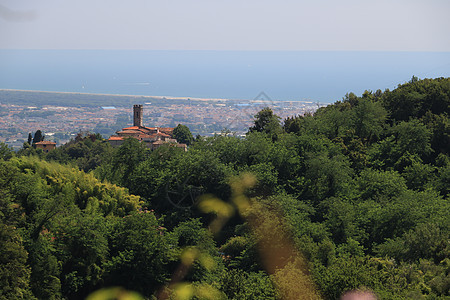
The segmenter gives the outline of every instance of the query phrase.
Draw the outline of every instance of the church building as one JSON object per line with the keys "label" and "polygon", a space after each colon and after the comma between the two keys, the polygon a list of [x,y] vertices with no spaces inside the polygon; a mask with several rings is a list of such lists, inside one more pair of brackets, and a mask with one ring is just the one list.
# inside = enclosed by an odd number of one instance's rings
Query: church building
{"label": "church building", "polygon": [[183,148],[186,152],[187,148],[187,145],[178,143],[176,139],[172,137],[174,128],[149,127],[143,126],[143,105],[133,105],[133,126],[125,128],[121,130],[116,132],[116,135],[112,135],[108,140],[112,146],[120,146],[126,138],[135,138],[140,141],[145,143],[147,147],[153,150],[156,149],[162,145],[169,144],[176,147]]}

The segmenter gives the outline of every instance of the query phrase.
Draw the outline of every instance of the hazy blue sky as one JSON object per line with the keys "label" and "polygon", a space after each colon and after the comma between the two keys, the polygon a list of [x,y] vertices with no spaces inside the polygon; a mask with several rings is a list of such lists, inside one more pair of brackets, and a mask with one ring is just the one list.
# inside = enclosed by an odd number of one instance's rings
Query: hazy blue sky
{"label": "hazy blue sky", "polygon": [[450,51],[450,0],[378,0],[374,1],[352,0],[318,0],[312,1],[290,0],[106,0],[0,0],[0,48],[10,49],[166,49],[187,50],[194,49],[217,50],[371,50],[394,51]]}

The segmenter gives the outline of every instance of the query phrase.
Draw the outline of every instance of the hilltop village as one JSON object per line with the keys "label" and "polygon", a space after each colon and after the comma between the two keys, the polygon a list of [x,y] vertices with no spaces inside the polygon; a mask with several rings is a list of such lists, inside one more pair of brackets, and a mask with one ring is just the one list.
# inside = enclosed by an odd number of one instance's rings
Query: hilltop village
{"label": "hilltop village", "polygon": [[145,143],[147,147],[153,150],[165,144],[170,144],[176,146],[174,147],[182,148],[186,151],[188,145],[179,143],[177,141],[173,136],[173,132],[174,128],[145,127],[143,124],[143,116],[144,114],[143,105],[133,105],[133,127],[128,127],[116,132],[116,135],[112,135],[108,140],[112,146],[119,146],[123,143],[126,138],[134,138],[140,141]]}

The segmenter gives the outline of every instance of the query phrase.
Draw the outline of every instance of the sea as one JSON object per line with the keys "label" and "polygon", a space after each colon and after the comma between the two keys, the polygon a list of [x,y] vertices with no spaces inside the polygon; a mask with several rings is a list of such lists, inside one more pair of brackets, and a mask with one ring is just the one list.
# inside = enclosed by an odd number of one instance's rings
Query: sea
{"label": "sea", "polygon": [[10,89],[67,92],[132,95],[253,100],[262,95],[273,100],[298,101],[312,101],[325,104],[341,100],[346,94],[352,92],[360,96],[366,89],[372,91],[390,89],[394,89],[400,84],[407,82],[414,76],[420,78],[450,77],[450,52],[384,52],[354,51],[178,51],[128,50],[0,50],[0,89]]}

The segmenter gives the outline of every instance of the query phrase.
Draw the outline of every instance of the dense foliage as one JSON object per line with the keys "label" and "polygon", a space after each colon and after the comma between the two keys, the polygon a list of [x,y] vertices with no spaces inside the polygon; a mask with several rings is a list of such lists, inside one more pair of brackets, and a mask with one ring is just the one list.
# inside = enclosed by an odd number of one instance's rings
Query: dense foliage
{"label": "dense foliage", "polygon": [[145,297],[215,299],[337,299],[345,291],[358,288],[373,290],[381,299],[448,299],[450,295],[450,206],[449,197],[450,175],[450,129],[448,119],[450,99],[450,78],[413,80],[392,91],[365,92],[360,98],[350,92],[344,99],[310,114],[288,118],[282,124],[268,107],[255,115],[255,124],[244,139],[229,134],[195,138],[186,153],[174,147],[163,147],[151,152],[135,139],[127,139],[121,147],[113,148],[97,135],[82,137],[48,154],[25,148],[15,156],[5,145],[0,145],[0,194],[1,281],[0,299],[79,299],[100,288],[119,286],[136,291]]}
{"label": "dense foliage", "polygon": [[180,124],[179,124],[174,128],[173,133],[174,138],[179,142],[177,143],[182,143],[184,144],[191,145],[194,139],[192,135],[192,134],[187,126]]}

